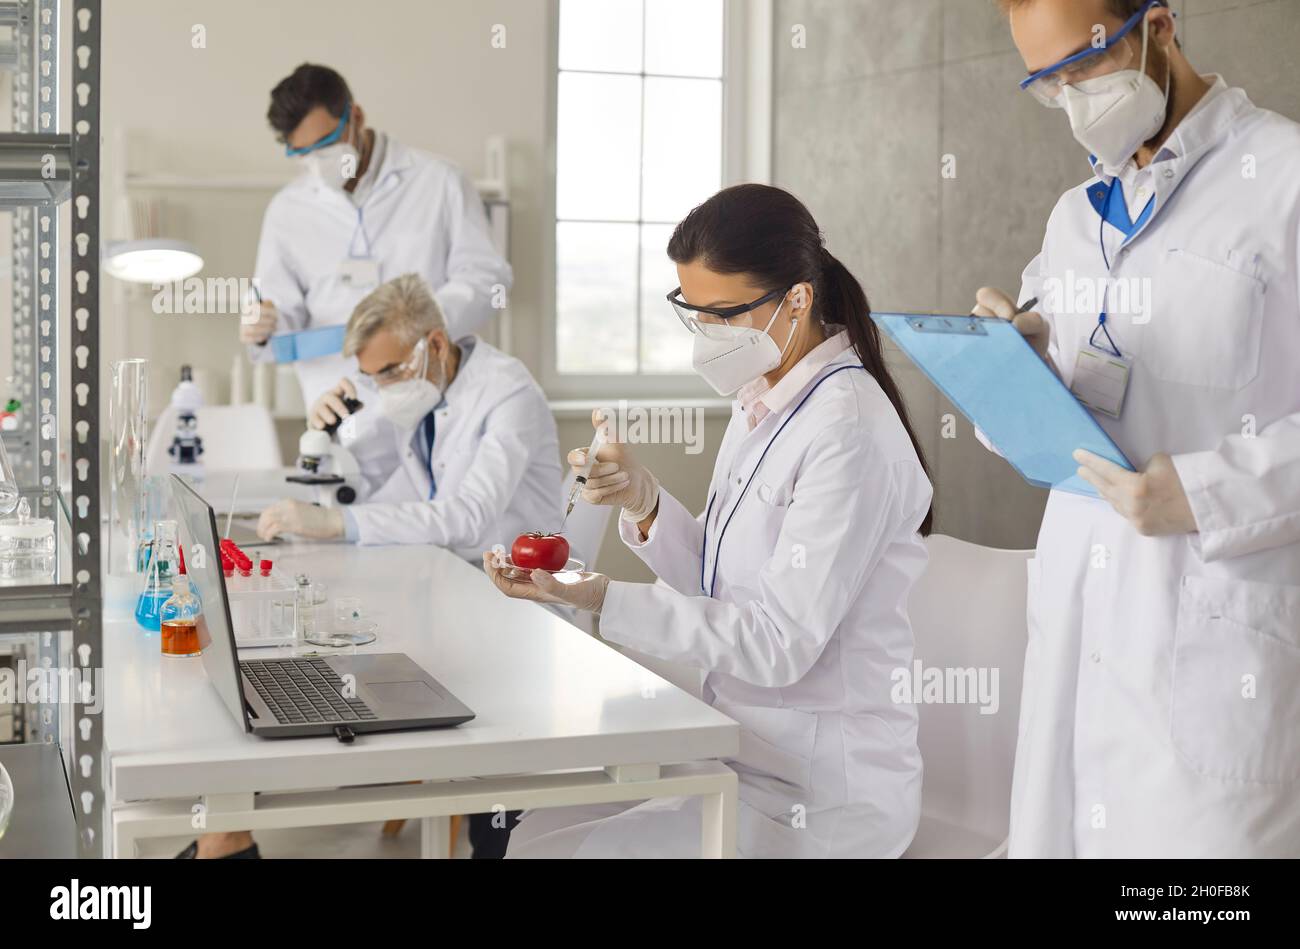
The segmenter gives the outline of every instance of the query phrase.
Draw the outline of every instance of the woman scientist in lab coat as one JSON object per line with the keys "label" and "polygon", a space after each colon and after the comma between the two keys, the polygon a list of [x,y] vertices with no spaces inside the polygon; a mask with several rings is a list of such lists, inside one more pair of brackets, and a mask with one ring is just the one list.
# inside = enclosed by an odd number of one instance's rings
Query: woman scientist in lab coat
{"label": "woman scientist in lab coat", "polygon": [[[621,506],[620,535],[667,585],[618,582],[596,574],[566,586],[538,570],[531,583],[506,580],[493,553],[484,554],[485,567],[496,585],[510,596],[565,603],[600,613],[603,638],[654,656],[706,670],[704,698],[742,726],[740,753],[728,762],[739,774],[738,852],[747,857],[897,857],[909,846],[919,820],[921,773],[915,706],[891,701],[891,672],[912,662],[913,640],[906,612],[908,592],[925,567],[932,489],[897,388],[886,369],[861,285],[823,246],[818,226],[798,199],[774,187],[743,185],[722,191],[692,212],[676,229],[668,248],[682,284],[670,300],[694,338],[694,366],[720,394],[739,397],[719,451],[704,514],[695,518],[621,443],[602,446],[583,495],[588,502]],[[514,833],[508,856],[698,856],[701,813],[697,797],[529,812]],[[569,464],[581,468],[585,449],[570,453]]]}

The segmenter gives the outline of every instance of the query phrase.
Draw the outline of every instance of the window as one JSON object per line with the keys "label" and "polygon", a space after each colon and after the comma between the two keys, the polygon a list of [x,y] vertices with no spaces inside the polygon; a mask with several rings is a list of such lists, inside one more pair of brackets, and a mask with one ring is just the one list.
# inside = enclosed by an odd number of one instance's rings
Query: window
{"label": "window", "polygon": [[661,375],[690,372],[691,340],[664,299],[677,284],[675,270],[665,253],[675,223],[723,185],[727,90],[724,0],[559,0],[555,146],[555,370],[562,375]]}

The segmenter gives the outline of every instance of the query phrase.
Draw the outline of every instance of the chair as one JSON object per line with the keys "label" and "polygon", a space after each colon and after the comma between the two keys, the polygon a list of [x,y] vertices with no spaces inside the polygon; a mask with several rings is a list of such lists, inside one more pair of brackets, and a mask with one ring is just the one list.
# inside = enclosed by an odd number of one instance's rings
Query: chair
{"label": "chair", "polygon": [[1009,827],[1010,795],[1027,636],[1026,614],[1027,562],[1033,551],[997,550],[936,534],[927,539],[930,564],[911,592],[909,610],[915,641],[915,658],[924,670],[998,670],[998,708],[995,714],[982,714],[979,702],[928,704],[918,701],[920,750],[925,764],[921,821],[906,858],[998,857],[1005,855]]}
{"label": "chair", "polygon": [[[205,406],[197,412],[198,434],[202,440],[204,452],[200,459],[205,467],[215,471],[266,470],[281,468],[283,463],[274,422],[270,413],[265,407],[253,403],[235,406]],[[175,433],[176,413],[174,407],[167,405],[153,425],[146,449],[146,471],[151,475],[167,475],[172,460],[168,451]]]}

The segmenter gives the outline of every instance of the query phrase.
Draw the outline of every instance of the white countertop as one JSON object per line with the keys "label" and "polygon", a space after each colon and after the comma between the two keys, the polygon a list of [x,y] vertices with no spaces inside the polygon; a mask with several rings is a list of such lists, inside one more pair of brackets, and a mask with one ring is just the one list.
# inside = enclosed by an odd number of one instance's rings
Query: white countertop
{"label": "white countertop", "polygon": [[[267,740],[246,734],[208,683],[201,659],[163,658],[156,634],[148,635],[130,618],[134,600],[127,589],[106,588],[104,638],[106,668],[105,751],[109,761],[114,802],[211,794],[320,788],[400,781],[456,779],[645,763],[674,763],[735,756],[740,732],[735,722],[541,607],[501,596],[480,570],[439,548],[313,544],[258,548],[275,559],[277,573],[305,573],[328,587],[328,597],[361,596],[365,612],[379,623],[378,641],[359,651],[406,652],[476,713],[475,720],[454,728],[359,736],[350,746],[329,738]],[[243,658],[275,656],[278,650],[243,651]]]}

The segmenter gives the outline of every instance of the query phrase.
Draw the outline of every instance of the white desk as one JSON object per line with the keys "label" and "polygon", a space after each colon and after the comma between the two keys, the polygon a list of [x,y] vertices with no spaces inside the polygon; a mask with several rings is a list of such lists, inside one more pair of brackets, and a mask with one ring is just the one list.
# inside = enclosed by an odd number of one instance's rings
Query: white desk
{"label": "white desk", "polygon": [[[446,856],[448,815],[685,795],[703,796],[702,853],[715,858],[735,855],[737,777],[717,759],[736,755],[740,731],[733,721],[535,604],[508,599],[495,590],[481,571],[441,549],[426,547],[359,548],[339,543],[273,547],[277,571],[306,574],[328,586],[330,598],[356,594],[380,625],[379,640],[363,650],[407,653],[478,714],[474,721],[449,729],[361,735],[349,746],[330,738],[266,740],[245,734],[207,681],[201,659],[166,659],[131,619],[128,596],[105,601],[105,773],[109,780],[105,849],[114,856],[134,856],[137,839],[197,833],[422,818],[424,855]],[[273,657],[277,650],[251,650],[243,656]]]}

